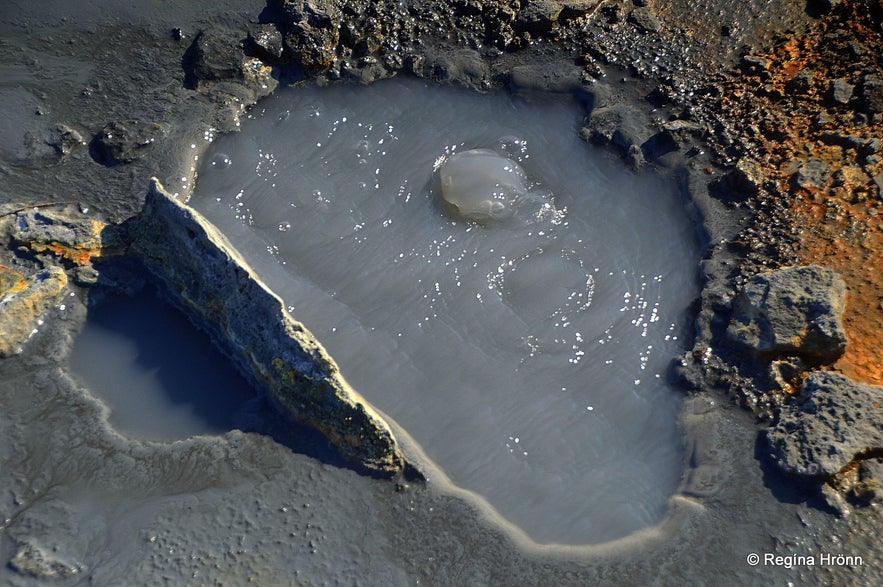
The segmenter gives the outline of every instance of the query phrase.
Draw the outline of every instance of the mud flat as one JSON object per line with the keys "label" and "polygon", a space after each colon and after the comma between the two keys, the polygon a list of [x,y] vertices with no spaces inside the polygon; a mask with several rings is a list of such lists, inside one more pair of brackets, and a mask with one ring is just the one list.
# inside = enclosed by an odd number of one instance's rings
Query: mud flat
{"label": "mud flat", "polygon": [[[0,458],[0,551],[3,580],[12,584],[225,581],[262,583],[518,584],[677,581],[706,582],[725,573],[737,582],[876,583],[880,580],[879,512],[874,481],[879,478],[878,388],[825,373],[849,348],[850,324],[838,322],[854,291],[810,257],[788,257],[788,191],[774,191],[756,154],[738,150],[752,134],[719,100],[731,80],[764,71],[756,55],[864,6],[862,2],[816,3],[719,3],[744,18],[715,20],[693,3],[639,6],[614,2],[394,6],[374,3],[371,15],[327,3],[181,6],[161,15],[113,9],[73,14],[68,8],[7,4],[3,10],[3,91],[16,106],[4,127],[2,227],[3,351],[0,372],[2,454]],[[589,547],[538,546],[483,514],[456,490],[414,474],[380,480],[351,465],[322,439],[300,430],[264,396],[254,404],[251,425],[216,436],[199,436],[171,443],[132,440],[113,431],[104,405],[66,373],[69,349],[90,308],[107,296],[158,281],[143,270],[126,222],[142,210],[150,176],[157,175],[173,195],[190,193],[198,157],[215,134],[236,128],[245,108],[283,82],[371,81],[400,71],[478,89],[505,86],[520,92],[578,92],[590,110],[579,136],[605,146],[629,167],[655,166],[677,177],[703,230],[703,288],[696,310],[697,338],[676,373],[690,388],[680,416],[686,453],[682,488],[662,523],[617,542]],[[833,551],[854,557],[852,566],[748,564],[749,553],[806,556]],[[818,433],[829,436],[849,419],[863,423],[847,441],[834,440],[839,460],[817,460]],[[854,106],[867,109],[874,84],[863,79]],[[771,97],[776,88],[748,89],[747,101]],[[405,456],[411,449],[404,431],[397,431]],[[866,112],[869,137],[880,120]],[[809,166],[795,181],[808,183]],[[814,450],[793,452],[804,441]],[[746,61],[737,47],[753,49]]]}

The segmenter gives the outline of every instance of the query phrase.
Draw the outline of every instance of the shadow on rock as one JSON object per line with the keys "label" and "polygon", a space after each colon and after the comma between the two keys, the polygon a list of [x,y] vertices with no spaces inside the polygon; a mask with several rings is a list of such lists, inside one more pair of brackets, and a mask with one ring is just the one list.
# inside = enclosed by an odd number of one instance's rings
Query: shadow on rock
{"label": "shadow on rock", "polygon": [[[254,348],[251,353],[244,351],[241,340],[235,343],[219,334],[215,324],[188,306],[165,278],[158,278],[144,265],[144,260],[132,246],[133,231],[140,225],[136,217],[120,225],[108,225],[101,235],[108,249],[118,251],[116,255],[95,258],[96,278],[90,290],[90,306],[119,302],[121,295],[136,296],[127,302],[123,312],[138,314],[137,296],[146,296],[145,289],[154,289],[170,306],[165,314],[176,314],[179,326],[176,333],[167,333],[165,342],[153,332],[160,321],[141,316],[141,332],[146,334],[139,343],[139,361],[145,369],[154,370],[170,392],[169,399],[174,403],[191,403],[196,413],[210,416],[217,423],[216,405],[226,400],[216,397],[219,385],[208,385],[198,377],[196,381],[182,382],[193,365],[166,347],[182,345],[180,338],[187,338],[189,345],[211,350],[214,355],[211,371],[222,365],[228,373],[224,378],[244,378],[243,386],[257,391],[255,397],[234,408],[235,414],[227,420],[224,430],[234,428],[267,435],[294,451],[337,467],[350,469],[363,475],[387,478],[391,476],[391,470],[366,465],[353,455],[343,453],[341,447],[330,441],[323,426],[333,426],[337,421],[316,419],[316,424],[300,422],[290,414],[290,406],[283,405],[266,390],[274,384],[267,381],[265,371],[249,368],[250,362],[234,355],[244,353],[253,358]],[[301,401],[303,397],[288,385],[283,397]],[[408,481],[410,467],[403,463],[402,473]],[[374,429],[362,427],[362,441]],[[250,305],[260,305],[254,296],[246,296]],[[119,328],[118,320],[110,320],[108,328]],[[191,287],[212,289],[208,285],[192,283]],[[268,318],[273,324],[279,316],[274,311]],[[281,345],[296,344],[286,338]],[[245,272],[238,270],[237,275],[246,276]],[[257,325],[250,323],[251,327],[260,330]],[[201,385],[202,391],[194,392]],[[180,319],[186,316],[189,322]]]}
{"label": "shadow on rock", "polygon": [[816,481],[782,472],[770,456],[772,450],[766,435],[762,432],[756,436],[754,455],[760,466],[762,473],[764,486],[768,488],[775,498],[783,503],[796,504],[804,503],[808,506],[832,514],[839,513],[830,506],[820,491],[820,484]]}

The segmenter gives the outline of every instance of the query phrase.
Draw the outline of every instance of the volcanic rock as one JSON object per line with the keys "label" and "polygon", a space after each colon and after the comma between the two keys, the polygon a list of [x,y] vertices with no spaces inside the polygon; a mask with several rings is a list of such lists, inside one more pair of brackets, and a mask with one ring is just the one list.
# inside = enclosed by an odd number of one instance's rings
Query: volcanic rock
{"label": "volcanic rock", "polygon": [[767,431],[771,459],[785,472],[805,476],[833,476],[856,458],[865,454],[883,449],[883,410],[880,403],[883,396],[883,387],[858,383],[839,373],[820,371],[814,373],[804,381],[800,394],[794,401],[784,405],[778,423]]}
{"label": "volcanic rock", "polygon": [[735,302],[733,315],[727,331],[728,339],[746,348],[758,358],[772,359],[789,356],[797,356],[812,362],[833,362],[845,352],[847,341],[841,319],[845,303],[845,282],[831,270],[817,266],[790,267],[754,276],[745,286]]}

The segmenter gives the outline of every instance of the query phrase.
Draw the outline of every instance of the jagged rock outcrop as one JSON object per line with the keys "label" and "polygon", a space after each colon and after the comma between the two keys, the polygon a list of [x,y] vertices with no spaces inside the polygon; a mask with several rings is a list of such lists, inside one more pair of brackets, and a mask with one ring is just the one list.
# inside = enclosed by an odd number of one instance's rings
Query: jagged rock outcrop
{"label": "jagged rock outcrop", "polygon": [[337,446],[343,455],[381,473],[392,474],[403,470],[405,463],[390,427],[375,410],[347,384],[333,360],[310,332],[287,313],[281,300],[260,281],[235,249],[217,229],[197,212],[176,200],[153,179],[142,214],[132,223],[132,250],[162,285],[172,301],[209,333],[221,348],[253,383],[265,389],[296,419],[320,430]]}
{"label": "jagged rock outcrop", "polygon": [[782,471],[797,475],[815,477],[832,477],[858,457],[879,455],[883,449],[883,387],[858,383],[839,373],[819,371],[809,376],[804,382],[798,396],[784,405],[777,424],[768,430],[769,456]]}
{"label": "jagged rock outcrop", "polygon": [[8,260],[0,260],[0,357],[10,356],[21,352],[25,343],[37,332],[52,308],[60,304],[67,291],[70,278],[80,283],[96,278],[91,259],[101,255],[104,250],[103,234],[106,224],[84,214],[72,205],[18,206],[10,204],[7,211],[0,215],[0,241],[10,246]]}
{"label": "jagged rock outcrop", "polygon": [[756,275],[746,284],[734,304],[734,310],[727,332],[728,339],[746,349],[758,359],[772,360],[785,357],[795,356],[817,363],[831,363],[845,352],[847,341],[841,318],[845,303],[845,284],[839,276],[829,269],[817,266],[789,267]]}

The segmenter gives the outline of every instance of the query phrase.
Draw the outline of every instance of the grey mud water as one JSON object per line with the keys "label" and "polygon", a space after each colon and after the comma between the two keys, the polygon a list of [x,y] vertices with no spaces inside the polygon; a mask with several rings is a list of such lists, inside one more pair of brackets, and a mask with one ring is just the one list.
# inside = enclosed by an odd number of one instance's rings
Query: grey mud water
{"label": "grey mud water", "polygon": [[[793,479],[780,479],[758,460],[757,423],[708,381],[684,400],[678,423],[683,432],[686,484],[677,501],[686,513],[638,534],[643,538],[588,548],[537,548],[502,531],[461,495],[427,484],[373,479],[303,447],[289,420],[260,410],[263,429],[161,443],[132,440],[113,433],[94,394],[68,375],[67,355],[97,296],[94,272],[17,243],[2,250],[1,270],[24,271],[28,263],[67,264],[37,273],[56,286],[69,274],[62,304],[51,304],[22,353],[0,360],[0,582],[12,585],[108,585],[136,583],[475,585],[710,584],[725,578],[734,584],[881,584],[880,508],[863,508],[841,519],[819,508]],[[558,91],[580,85],[594,96],[586,136],[626,155],[631,164],[651,163],[678,172],[705,229],[699,341],[710,340],[701,327],[715,328],[733,295],[732,277],[747,255],[738,236],[756,204],[708,197],[706,185],[728,173],[728,161],[706,156],[710,138],[736,148],[747,136],[707,103],[728,90],[717,76],[738,63],[744,51],[763,51],[779,31],[804,29],[822,5],[856,4],[794,0],[676,0],[672,2],[457,2],[370,2],[382,18],[343,9],[337,1],[168,0],[156,11],[155,4],[101,0],[85,4],[55,0],[39,3],[11,0],[0,7],[0,90],[8,102],[3,125],[0,202],[25,206],[66,203],[83,218],[117,224],[142,210],[150,176],[186,194],[194,146],[210,128],[231,130],[245,108],[276,87],[272,78],[253,79],[255,53],[279,76],[325,82],[344,76],[367,81],[405,69],[427,78],[479,88],[510,86]],[[865,556],[862,567],[750,565],[748,555],[818,555],[824,551]],[[97,263],[100,287],[131,287],[131,281]],[[698,349],[697,360],[713,363],[725,347]],[[91,157],[91,142],[105,143],[113,159]],[[329,17],[307,19],[300,5],[307,4]],[[756,263],[776,262],[761,249],[750,254]],[[314,56],[310,73],[296,72],[298,62]],[[105,130],[122,129],[110,143]]]}
{"label": "grey mud water", "polygon": [[395,79],[364,87],[302,88],[280,92],[251,113],[239,133],[216,140],[205,155],[190,203],[229,237],[248,262],[329,351],[352,386],[409,432],[455,484],[482,495],[498,512],[538,542],[574,544],[611,540],[660,521],[681,479],[683,454],[676,423],[680,395],[668,385],[667,366],[683,348],[685,312],[696,292],[694,231],[673,183],[650,173],[634,173],[577,137],[583,109],[573,100],[531,101],[433,86],[417,79]]}
{"label": "grey mud water", "polygon": [[120,296],[106,302],[96,309],[77,338],[69,359],[72,371],[109,406],[109,423],[122,434],[140,439],[169,441],[201,434],[221,434],[233,428],[238,413],[253,394],[246,383],[213,347],[207,337],[195,330],[185,317],[163,303],[152,293],[145,292],[131,298]]}

